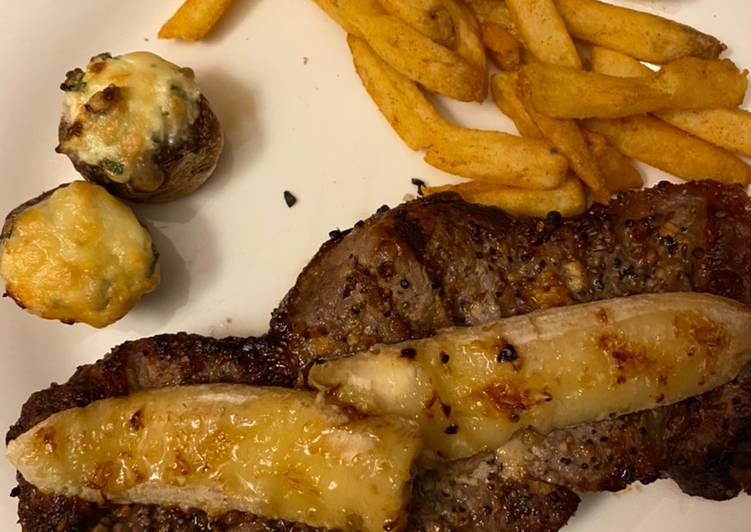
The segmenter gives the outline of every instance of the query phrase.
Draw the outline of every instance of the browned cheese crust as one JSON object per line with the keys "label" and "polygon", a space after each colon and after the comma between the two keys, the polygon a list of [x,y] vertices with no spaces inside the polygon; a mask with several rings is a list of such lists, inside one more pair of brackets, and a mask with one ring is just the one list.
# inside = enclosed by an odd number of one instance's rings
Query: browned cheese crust
{"label": "browned cheese crust", "polygon": [[[78,172],[87,180],[105,187],[112,195],[135,201],[157,203],[168,202],[191,193],[204,183],[210,176],[216,167],[224,144],[223,134],[218,120],[205,97],[201,95],[199,102],[200,112],[198,118],[190,126],[185,142],[176,148],[162,148],[154,154],[154,161],[164,174],[164,181],[156,191],[146,192],[134,189],[129,183],[120,183],[110,180],[105,170],[99,166],[86,163],[80,160],[74,152],[65,152]],[[75,124],[70,124],[61,119],[58,132],[60,143],[79,132]]]}

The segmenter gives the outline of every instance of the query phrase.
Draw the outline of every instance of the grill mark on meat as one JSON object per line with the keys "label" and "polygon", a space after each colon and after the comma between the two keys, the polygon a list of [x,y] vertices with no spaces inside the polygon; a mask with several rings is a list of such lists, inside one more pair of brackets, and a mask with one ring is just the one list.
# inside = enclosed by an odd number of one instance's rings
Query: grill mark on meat
{"label": "grill mark on meat", "polygon": [[[544,220],[516,220],[493,208],[466,204],[454,195],[437,195],[377,214],[338,241],[325,243],[301,274],[273,316],[270,333],[261,338],[215,340],[186,334],[164,335],[123,344],[98,363],[80,368],[67,383],[33,394],[6,438],[12,439],[56,411],[139,390],[179,384],[231,382],[281,386],[301,385],[298,371],[319,356],[333,357],[362,349],[364,341],[394,342],[425,336],[454,322],[473,324],[542,308],[638,293],[685,290],[706,291],[751,304],[751,252],[744,251],[751,235],[750,205],[743,188],[704,182],[678,186],[663,184],[651,190],[625,194],[606,207],[596,206],[580,217],[566,220],[551,214]],[[553,432],[549,436],[524,435],[530,458],[524,462],[525,478],[501,478],[502,463],[477,457],[418,475],[410,508],[411,528],[429,530],[557,530],[576,509],[578,498],[571,490],[618,490],[635,481],[649,482],[665,474],[675,479],[686,492],[722,500],[751,486],[751,369],[733,383],[678,405]],[[76,499],[43,495],[19,477],[19,518],[25,530],[117,528],[163,530],[313,530],[305,526],[273,521],[235,512],[212,519],[200,512],[141,505],[94,505]],[[354,288],[348,298],[342,298],[353,272],[363,275],[379,295],[390,289],[393,306],[402,310],[389,316],[375,310],[377,299],[363,298],[359,313],[351,313]],[[477,483],[448,482],[459,469]],[[335,339],[321,347],[313,341],[320,335]],[[370,333],[351,338],[351,331],[366,328]]]}

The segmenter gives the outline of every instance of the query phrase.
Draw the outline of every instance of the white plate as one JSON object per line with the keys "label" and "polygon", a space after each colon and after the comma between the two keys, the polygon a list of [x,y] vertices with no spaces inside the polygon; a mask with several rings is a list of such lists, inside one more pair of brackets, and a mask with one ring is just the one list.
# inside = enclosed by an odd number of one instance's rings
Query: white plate
{"label": "white plate", "polygon": [[[143,336],[182,330],[211,335],[247,335],[264,333],[270,313],[333,227],[348,227],[386,202],[392,206],[414,191],[409,179],[417,176],[431,183],[449,182],[452,178],[425,165],[389,128],[355,77],[343,33],[309,0],[238,0],[213,36],[206,43],[188,44],[158,41],[155,33],[179,2],[96,0],[3,2],[0,41],[0,118],[0,152],[2,163],[0,214],[60,183],[78,178],[67,159],[54,153],[62,93],[57,88],[67,69],[84,65],[89,57],[101,51],[120,53],[138,49],[151,50],[179,64],[194,67],[199,82],[225,127],[227,145],[220,167],[210,182],[191,197],[165,206],[138,206],[137,211],[152,229],[163,258],[163,285],[122,320],[103,331],[42,320],[22,312],[8,299],[0,301],[0,390],[0,429],[16,421],[21,406],[32,392],[68,379],[77,365],[93,362],[118,343]],[[751,499],[744,497],[718,504],[684,496],[667,480],[648,487],[633,487],[623,494],[588,495],[566,531],[748,531]],[[729,46],[729,55],[740,65],[751,66],[751,46],[746,38],[749,0],[658,0],[620,2],[664,14],[721,37]],[[466,124],[487,128],[513,130],[492,105],[450,103],[447,110]],[[15,499],[0,497],[0,529],[11,530],[16,522]],[[0,495],[8,493],[14,484],[14,470],[0,459]],[[293,191],[300,202],[289,210],[281,197],[284,189]],[[648,172],[651,184],[663,176],[652,168]]]}

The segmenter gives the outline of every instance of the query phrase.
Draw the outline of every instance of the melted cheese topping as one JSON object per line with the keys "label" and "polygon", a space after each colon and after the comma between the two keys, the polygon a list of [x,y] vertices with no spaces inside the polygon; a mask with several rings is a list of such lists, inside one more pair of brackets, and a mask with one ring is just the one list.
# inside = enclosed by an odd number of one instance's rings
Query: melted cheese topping
{"label": "melted cheese topping", "polygon": [[159,269],[149,233],[139,222],[131,209],[98,186],[80,181],[56,190],[51,196],[21,212],[12,222],[9,236],[2,241],[0,260],[0,273],[5,280],[7,291],[31,312],[42,317],[70,322],[83,322],[101,328],[122,317],[135,305],[142,295],[153,290],[159,282]]}
{"label": "melted cheese topping", "polygon": [[45,492],[52,492],[99,502],[158,504],[197,508],[216,514],[234,510],[246,511],[269,518],[301,522],[330,529],[374,531],[395,530],[403,516],[412,462],[419,451],[419,431],[414,423],[396,418],[358,418],[320,400],[313,392],[226,384],[215,384],[162,389],[94,402],[88,406],[56,413],[8,444],[8,457],[27,480]]}
{"label": "melted cheese topping", "polygon": [[[185,140],[190,125],[194,123],[200,112],[200,92],[189,69],[182,69],[150,52],[134,52],[113,58],[104,55],[93,58],[79,82],[67,88],[64,103],[63,119],[68,124],[81,124],[80,134],[70,136],[61,143],[62,152],[75,154],[78,159],[88,164],[102,166],[111,180],[121,183],[131,182],[139,190],[156,190],[164,178],[151,160],[153,155],[158,149],[179,147]],[[111,103],[96,105],[107,87],[117,87],[119,93]]]}

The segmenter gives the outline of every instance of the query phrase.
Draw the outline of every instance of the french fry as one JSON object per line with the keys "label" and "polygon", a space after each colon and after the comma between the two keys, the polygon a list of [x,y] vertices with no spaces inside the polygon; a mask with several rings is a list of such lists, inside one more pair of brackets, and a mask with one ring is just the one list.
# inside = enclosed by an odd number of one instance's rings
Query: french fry
{"label": "french fry", "polygon": [[474,14],[481,23],[492,23],[500,26],[518,40],[523,39],[517,28],[506,4],[501,0],[463,0],[463,2]]}
{"label": "french fry", "polygon": [[654,117],[646,115],[639,115],[618,119],[609,120],[595,119],[586,120],[585,124],[588,129],[603,136],[623,154],[687,180],[712,179],[723,182],[748,184],[751,180],[751,168],[737,157],[722,149],[678,129]]}
{"label": "french fry", "polygon": [[554,0],[572,35],[576,38],[601,46],[621,52],[645,61],[660,64],[667,63],[686,56],[693,56],[705,59],[716,59],[726,46],[715,38],[700,32],[688,26],[654,15],[608,4],[594,0]]}
{"label": "french fry", "polygon": [[[487,71],[470,62],[453,50],[439,44],[424,35],[400,19],[385,12],[381,6],[372,0],[315,0],[317,4],[347,31],[356,36],[364,38],[377,54],[398,71],[431,91],[463,101],[483,101],[487,92]],[[480,51],[484,54],[479,36],[475,35]],[[466,41],[462,46],[467,47]]]}
{"label": "french fry", "polygon": [[527,104],[526,108],[529,115],[542,134],[544,139],[548,140],[568,161],[571,169],[590,189],[594,198],[601,203],[608,203],[610,195],[605,185],[605,179],[596,160],[590,150],[583,133],[578,124],[573,120],[564,120],[552,118],[538,113]]}
{"label": "french fry", "polygon": [[[708,109],[695,111],[665,110],[656,112],[655,115],[670,124],[682,130],[692,134],[706,141],[736,153],[747,156],[751,156],[751,112],[739,109]],[[592,67],[593,71],[615,76],[655,76],[651,70],[636,60],[621,53],[594,46],[592,53]]]}
{"label": "french fry", "polygon": [[537,59],[543,62],[575,68],[582,68],[581,59],[553,0],[505,0],[514,21],[527,47]]}
{"label": "french fry", "polygon": [[748,85],[748,70],[740,71],[733,62],[728,59],[720,60],[703,60],[691,57],[685,57],[664,65],[655,78],[659,84],[671,94],[671,103],[667,108],[688,110],[714,108],[733,108],[738,106],[743,102]]}
{"label": "french fry", "polygon": [[[558,13],[553,0],[507,0],[507,4],[514,20],[524,38],[526,46],[539,61],[576,68],[582,68],[581,60],[563,21]],[[552,118],[537,111],[530,103],[527,94],[519,91],[518,95],[528,114],[545,139],[552,143],[559,152],[567,158],[571,168],[591,190],[594,197],[600,202],[607,203],[610,195],[605,186],[605,180],[580,128],[575,121]]]}
{"label": "french fry", "polygon": [[408,146],[414,150],[426,149],[432,144],[436,125],[442,121],[431,104],[415,83],[386,64],[372,49],[364,39],[350,35],[347,39],[357,73],[370,96],[396,132]]}
{"label": "french fry", "polygon": [[625,78],[584,71],[556,65],[537,63],[525,65],[520,71],[520,85],[524,94],[537,111],[556,118],[616,118],[665,109],[733,108],[743,101],[747,84],[746,72],[740,72],[730,60],[718,61],[707,61],[691,58],[684,58],[665,66],[654,78]]}
{"label": "french fry", "polygon": [[512,34],[496,23],[488,22],[481,23],[481,36],[483,43],[490,53],[490,57],[498,68],[505,71],[515,71],[519,69],[522,63],[522,45]]}
{"label": "french fry", "polygon": [[[628,158],[621,154],[600,135],[584,130],[584,135],[592,155],[595,159],[602,175],[605,180],[605,188],[610,192],[617,192],[642,186],[643,182],[641,175]],[[516,93],[516,73],[497,73],[491,79],[491,93],[496,104],[504,114],[511,118],[522,136],[534,138],[542,138],[542,133],[530,116]]]}
{"label": "french fry", "polygon": [[187,41],[196,41],[202,39],[214,26],[222,16],[230,4],[232,0],[186,0],[177,11],[161,28],[158,34],[159,39],[179,39]]}
{"label": "french fry", "polygon": [[602,135],[585,130],[584,132],[589,148],[597,163],[605,179],[606,187],[611,193],[643,187],[643,179],[640,173],[634,166],[630,158],[623,155],[608,142]]}
{"label": "french fry", "polygon": [[518,79],[516,72],[501,72],[492,76],[491,81],[491,93],[495,103],[501,111],[513,121],[517,129],[522,136],[532,138],[542,138],[542,133],[530,116],[522,101],[518,97],[516,88]]}
{"label": "french fry", "polygon": [[[461,57],[471,65],[482,72],[484,81],[487,83],[487,61],[480,33],[480,26],[476,18],[468,8],[458,0],[443,0],[443,5],[450,13],[454,24],[455,32],[455,38],[451,48]],[[484,90],[483,99],[487,92],[487,85]]]}
{"label": "french fry", "polygon": [[545,217],[549,212],[556,211],[565,217],[574,216],[583,212],[586,208],[586,193],[580,181],[572,175],[564,181],[558,188],[544,191],[509,187],[500,187],[490,183],[477,181],[464,183],[457,185],[448,185],[436,187],[425,187],[423,192],[427,195],[450,191],[456,192],[464,199],[470,202],[499,207],[510,214],[517,216]]}
{"label": "french fry", "polygon": [[741,109],[714,109],[712,110],[686,111],[662,111],[656,114],[661,119],[678,128],[694,135],[706,141],[736,153],[746,156],[751,158],[751,113]]}
{"label": "french fry", "polygon": [[567,161],[560,155],[555,153],[551,145],[540,140],[517,137],[500,132],[472,130],[452,125],[442,119],[414,82],[394,69],[378,56],[364,39],[349,35],[348,40],[357,72],[371,97],[392,126],[407,144],[414,150],[427,149],[426,162],[440,169],[460,176],[486,180],[502,184],[542,189],[558,187],[566,175]]}
{"label": "french fry", "polygon": [[455,39],[455,32],[454,23],[451,12],[444,6],[442,0],[381,0],[380,3],[387,12],[401,19],[410,26],[437,43],[447,47],[452,47]]}
{"label": "french fry", "polygon": [[590,62],[592,71],[598,73],[610,76],[624,77],[628,78],[633,77],[656,77],[657,73],[653,71],[636,59],[616,51],[597,46],[593,46],[591,52]]}
{"label": "french fry", "polygon": [[501,132],[474,130],[446,124],[428,150],[424,160],[432,166],[452,174],[502,185],[538,189],[550,189],[560,186],[565,176],[568,165],[565,158],[556,152],[550,144],[541,140],[519,137]]}

